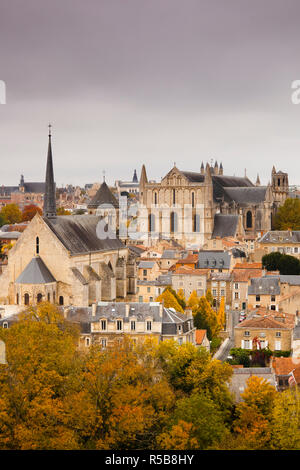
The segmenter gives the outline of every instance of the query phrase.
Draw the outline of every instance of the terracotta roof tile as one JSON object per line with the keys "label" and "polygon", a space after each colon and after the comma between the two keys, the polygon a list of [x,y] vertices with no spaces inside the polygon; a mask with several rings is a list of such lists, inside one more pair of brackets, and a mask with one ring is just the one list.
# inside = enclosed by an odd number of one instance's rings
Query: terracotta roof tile
{"label": "terracotta roof tile", "polygon": [[273,369],[274,368],[276,376],[277,375],[288,375],[291,371],[295,369],[300,368],[300,356],[299,358],[289,357],[275,357],[277,358],[273,358],[272,365]]}
{"label": "terracotta roof tile", "polygon": [[197,329],[196,332],[195,336],[196,344],[201,345],[203,341],[206,334],[206,330],[201,330]]}

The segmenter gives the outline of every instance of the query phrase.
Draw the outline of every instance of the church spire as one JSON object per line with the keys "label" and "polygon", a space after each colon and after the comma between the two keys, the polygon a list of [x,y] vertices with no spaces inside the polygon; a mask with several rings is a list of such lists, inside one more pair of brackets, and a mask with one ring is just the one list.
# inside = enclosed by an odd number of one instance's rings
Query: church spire
{"label": "church spire", "polygon": [[54,178],[53,167],[52,151],[51,136],[51,124],[49,124],[48,145],[47,163],[46,172],[45,189],[44,200],[43,213],[44,217],[51,218],[56,217],[56,195]]}

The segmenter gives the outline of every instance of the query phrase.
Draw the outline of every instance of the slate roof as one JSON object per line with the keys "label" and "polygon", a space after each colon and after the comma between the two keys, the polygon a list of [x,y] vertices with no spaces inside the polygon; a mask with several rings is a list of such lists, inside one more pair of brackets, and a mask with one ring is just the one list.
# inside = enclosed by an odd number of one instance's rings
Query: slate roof
{"label": "slate roof", "polygon": [[103,205],[107,204],[111,205],[115,208],[119,208],[119,204],[117,200],[107,185],[105,181],[102,184],[95,195],[90,202],[87,207],[90,209],[96,209],[101,205]]}
{"label": "slate roof", "polygon": [[140,261],[139,266],[138,264],[138,269],[152,269],[156,263],[155,261]]}
{"label": "slate roof", "polygon": [[213,231],[212,238],[216,238],[218,237],[222,238],[229,237],[235,237],[237,230],[239,217],[238,215],[216,214],[215,213],[214,220],[214,227]]}
{"label": "slate roof", "polygon": [[258,241],[261,243],[300,243],[300,231],[268,231],[267,233],[263,235],[261,239]]}
{"label": "slate roof", "polygon": [[25,192],[30,193],[40,193],[44,194],[45,192],[45,182],[25,182],[24,185]]}
{"label": "slate roof", "polygon": [[282,283],[286,283],[290,285],[297,286],[295,285],[300,285],[300,275],[279,275],[280,282]]}
{"label": "slate roof", "polygon": [[296,325],[293,331],[293,339],[296,340],[300,339],[300,324],[298,325]]}
{"label": "slate roof", "polygon": [[224,189],[226,199],[234,201],[241,206],[245,205],[246,206],[250,204],[258,204],[264,201],[266,196],[267,187],[258,186],[260,187],[253,186],[255,187],[232,187]]}
{"label": "slate roof", "polygon": [[30,262],[19,276],[15,282],[18,284],[44,284],[56,282],[55,278],[53,276],[43,261],[39,256],[35,256]]}
{"label": "slate roof", "polygon": [[110,250],[116,250],[124,248],[125,246],[118,238],[114,239],[107,238],[102,240],[97,235],[97,223],[101,220],[101,216],[91,215],[72,215],[68,216],[59,216],[49,219],[45,217],[43,219],[49,227],[65,247],[69,250],[71,255],[84,254],[86,253]]}
{"label": "slate roof", "polygon": [[279,295],[280,291],[279,276],[266,276],[264,277],[251,279],[251,283],[248,288],[248,295]]}
{"label": "slate roof", "polygon": [[109,322],[113,322],[119,319],[123,319],[124,322],[129,322],[132,317],[134,317],[139,321],[144,321],[149,317],[153,319],[153,321],[162,323],[162,334],[167,335],[173,335],[177,333],[177,325],[181,324],[183,333],[189,330],[188,322],[191,322],[191,328],[193,328],[193,323],[192,319],[188,319],[186,315],[175,311],[174,309],[163,308],[163,314],[161,318],[160,313],[160,304],[157,302],[142,303],[136,302],[130,302],[128,315],[126,315],[126,302],[98,302],[95,316],[92,315],[92,307],[71,307],[66,311],[68,320],[81,323],[82,331],[87,333],[90,332],[90,327],[91,323],[96,322],[105,317]]}
{"label": "slate roof", "polygon": [[177,250],[171,250],[165,249],[167,250],[164,250],[162,254],[161,259],[176,259],[177,257]]}
{"label": "slate roof", "polygon": [[202,269],[208,268],[211,269],[230,269],[231,256],[228,252],[208,251],[200,251],[198,258],[197,268]]}

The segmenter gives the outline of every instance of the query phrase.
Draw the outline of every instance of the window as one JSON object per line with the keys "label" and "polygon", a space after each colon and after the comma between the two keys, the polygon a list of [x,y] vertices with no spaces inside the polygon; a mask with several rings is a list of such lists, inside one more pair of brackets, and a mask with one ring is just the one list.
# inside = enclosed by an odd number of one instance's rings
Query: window
{"label": "window", "polygon": [[215,289],[212,290],[212,294],[215,298],[217,295],[217,290]]}
{"label": "window", "polygon": [[100,342],[101,345],[104,349],[107,345],[107,340],[104,338],[102,338]]}
{"label": "window", "polygon": [[39,293],[37,295],[37,303],[40,303],[42,300],[42,295],[43,294]]}
{"label": "window", "polygon": [[155,216],[154,214],[150,214],[148,218],[149,233],[150,232],[154,232],[155,230]]}
{"label": "window", "polygon": [[250,349],[250,341],[248,340],[244,340],[244,349]]}
{"label": "window", "polygon": [[271,305],[270,308],[270,309],[275,311],[276,310],[276,306],[275,305]]}
{"label": "window", "polygon": [[63,306],[64,304],[64,298],[65,297],[61,296],[59,298],[59,305]]}
{"label": "window", "polygon": [[199,214],[195,214],[193,217],[193,232],[200,232],[200,218]]}
{"label": "window", "polygon": [[117,330],[120,331],[122,330],[122,321],[121,320],[117,320]]}
{"label": "window", "polygon": [[174,188],[173,190],[173,205],[175,205],[176,201],[176,192]]}
{"label": "window", "polygon": [[256,301],[260,301],[260,295],[256,295]]}
{"label": "window", "polygon": [[235,283],[234,287],[235,289],[239,289],[239,284],[237,283]]}
{"label": "window", "polygon": [[246,228],[252,228],[252,212],[250,211],[248,211],[246,215]]}
{"label": "window", "polygon": [[178,341],[179,345],[182,345],[183,341],[184,340],[180,337],[179,339],[178,337]]}
{"label": "window", "polygon": [[281,342],[282,341],[279,340],[275,341],[275,350],[281,350]]}
{"label": "window", "polygon": [[16,298],[16,302],[18,306],[19,303],[19,294],[17,293]]}
{"label": "window", "polygon": [[3,322],[3,328],[6,329],[8,328],[8,322]]}
{"label": "window", "polygon": [[90,339],[91,338],[87,337],[85,339],[86,346],[89,347],[90,345]]}
{"label": "window", "polygon": [[294,247],[294,253],[298,253],[298,247]]}
{"label": "window", "polygon": [[24,303],[25,305],[29,305],[29,295],[27,292],[24,296]]}
{"label": "window", "polygon": [[221,289],[221,297],[224,297],[225,295],[225,290],[223,289]]}
{"label": "window", "polygon": [[139,302],[142,303],[143,301],[143,296],[139,296]]}
{"label": "window", "polygon": [[173,233],[177,232],[178,218],[176,211],[171,213],[170,228],[170,232]]}
{"label": "window", "polygon": [[149,298],[149,302],[153,302],[153,297],[150,296]]}
{"label": "window", "polygon": [[147,271],[145,268],[143,271],[143,276],[147,276]]}
{"label": "window", "polygon": [[233,298],[238,299],[239,297],[239,293],[237,292],[235,292],[235,297]]}
{"label": "window", "polygon": [[281,332],[276,332],[275,336],[277,337],[281,337]]}
{"label": "window", "polygon": [[157,193],[156,191],[154,194],[154,203],[156,206],[158,202]]}
{"label": "window", "polygon": [[131,330],[134,331],[136,330],[136,322],[135,321],[131,321]]}
{"label": "window", "polygon": [[39,237],[36,237],[36,255],[39,255]]}
{"label": "window", "polygon": [[250,336],[250,331],[245,331],[244,335],[246,336]]}
{"label": "window", "polygon": [[152,329],[152,322],[151,321],[147,321],[147,331],[151,331]]}
{"label": "window", "polygon": [[147,287],[147,292],[150,293],[150,287]]}
{"label": "window", "polygon": [[107,327],[106,320],[101,320],[101,330],[106,330]]}
{"label": "window", "polygon": [[50,293],[48,293],[47,296],[47,301],[50,302]]}
{"label": "window", "polygon": [[275,295],[271,295],[271,302],[275,302]]}

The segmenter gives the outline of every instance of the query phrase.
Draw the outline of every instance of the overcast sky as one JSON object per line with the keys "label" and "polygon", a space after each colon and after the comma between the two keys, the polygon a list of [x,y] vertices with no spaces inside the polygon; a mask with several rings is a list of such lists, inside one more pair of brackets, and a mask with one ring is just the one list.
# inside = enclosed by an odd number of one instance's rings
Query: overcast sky
{"label": "overcast sky", "polygon": [[300,105],[291,104],[291,83],[300,77],[300,0],[17,0],[0,0],[0,79],[5,81],[7,89],[7,105],[0,105],[0,126],[1,184],[18,184],[21,172],[27,181],[43,181],[45,175],[48,123],[53,124],[53,150],[55,178],[58,185],[69,183],[82,185],[102,180],[103,170],[110,185],[117,179],[131,179],[135,168],[140,175],[141,165],[145,162],[148,178],[160,180],[175,163],[180,170],[199,171],[202,161],[222,161],[225,174],[244,175],[245,168],[250,179],[255,180],[258,171],[262,184],[268,184],[272,166],[289,173],[290,184],[300,184]]}

